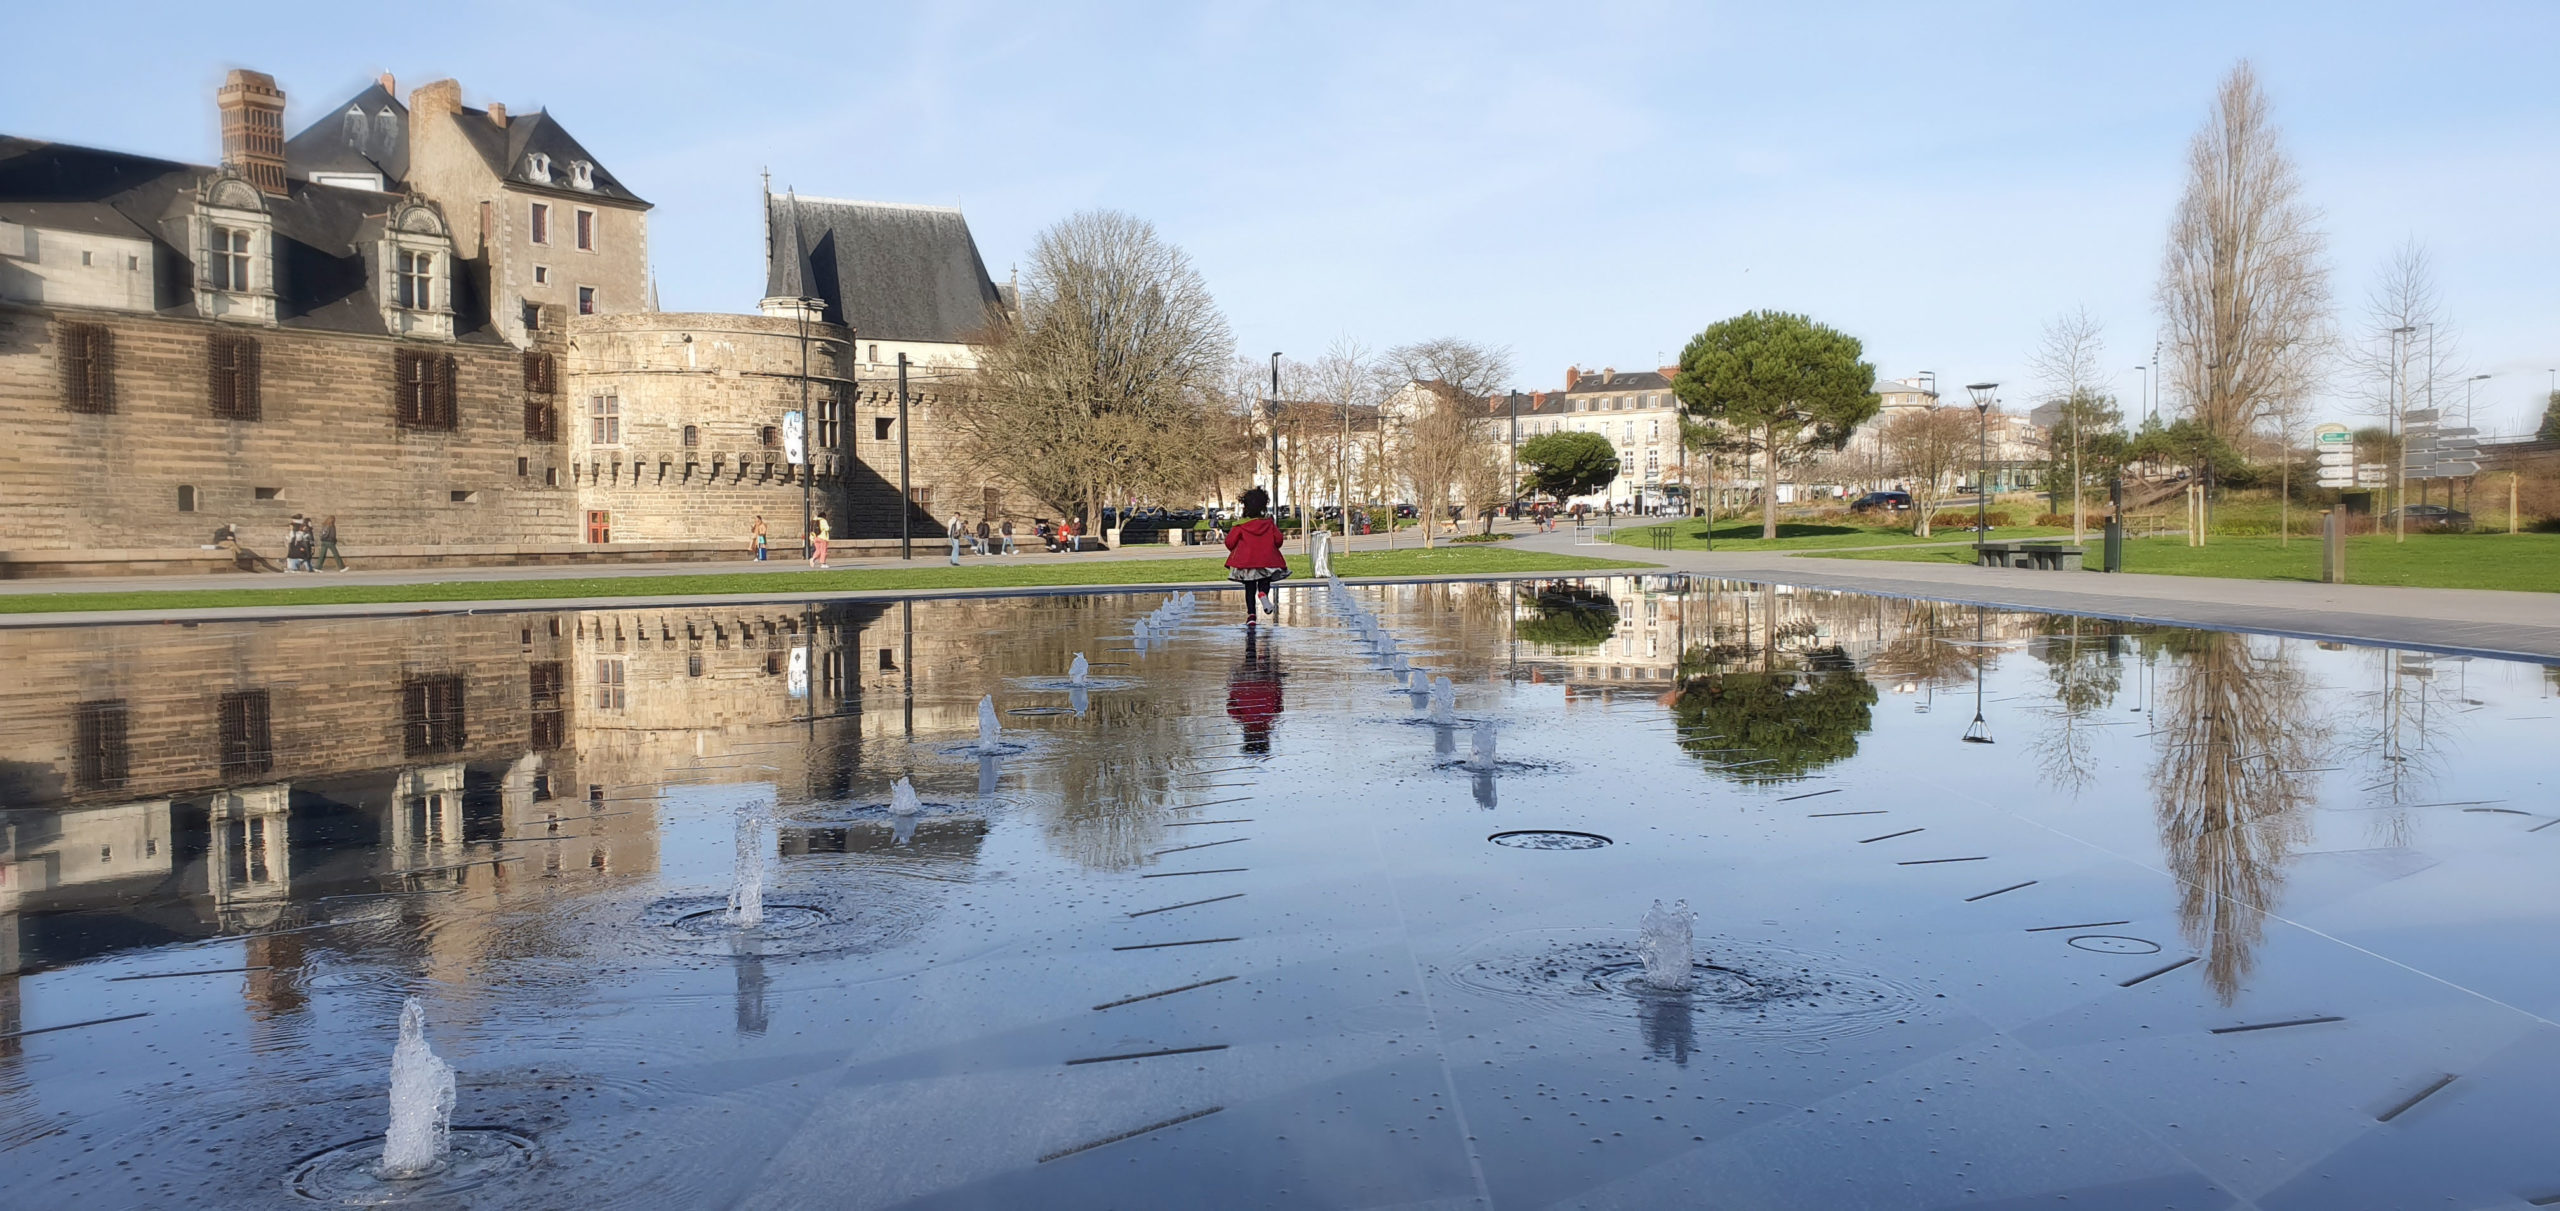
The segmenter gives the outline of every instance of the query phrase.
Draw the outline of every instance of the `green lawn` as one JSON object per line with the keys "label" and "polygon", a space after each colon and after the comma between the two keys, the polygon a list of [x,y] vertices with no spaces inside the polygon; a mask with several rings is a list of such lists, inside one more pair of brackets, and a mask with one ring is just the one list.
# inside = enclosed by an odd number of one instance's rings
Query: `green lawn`
{"label": "green lawn", "polygon": [[[1060,561],[1016,564],[980,562],[957,567],[923,561],[911,568],[723,574],[686,574],[402,584],[0,595],[0,613],[118,610],[160,610],[252,606],[516,600],[898,590],[936,590],[1225,581],[1220,558],[1195,559]],[[1344,553],[1334,557],[1334,571],[1345,578],[1492,573],[1580,572],[1653,566],[1638,562],[1539,553],[1486,545]],[[1292,555],[1290,565],[1299,577],[1309,573],[1306,558]]]}
{"label": "green lawn", "polygon": [[[1924,542],[1970,541],[1971,530],[1937,526],[1930,540],[1915,539],[1907,527],[1887,528],[1838,523],[1806,522],[1780,522],[1776,540],[1761,540],[1762,524],[1759,520],[1726,519],[1716,522],[1713,533],[1714,549],[1737,551],[1813,550],[1849,547],[1908,545]],[[1673,532],[1674,549],[1707,550],[1707,524],[1702,518],[1614,530],[1613,542],[1651,550],[1654,533],[1668,526]],[[2070,533],[2067,528],[2017,526],[1994,529],[1994,536],[1999,539],[2038,538]]]}
{"label": "green lawn", "polygon": [[[2560,534],[2415,534],[2402,544],[2385,535],[2354,537],[2347,542],[2348,582],[2358,584],[2560,592]],[[2237,578],[2317,581],[2321,570],[2318,540],[2297,537],[2287,547],[2271,537],[2215,537],[2203,548],[2188,548],[2183,537],[2128,540],[2123,566],[2126,572]],[[1970,547],[1841,553],[1816,557],[1971,564]],[[2101,548],[2095,540],[2086,545],[2093,566]]]}

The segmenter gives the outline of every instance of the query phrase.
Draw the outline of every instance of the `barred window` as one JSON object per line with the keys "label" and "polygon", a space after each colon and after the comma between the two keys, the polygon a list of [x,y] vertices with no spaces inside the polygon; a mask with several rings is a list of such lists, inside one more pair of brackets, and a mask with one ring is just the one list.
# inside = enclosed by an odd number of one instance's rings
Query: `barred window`
{"label": "barred window", "polygon": [[74,784],[85,789],[102,789],[123,786],[129,775],[130,760],[128,744],[129,710],[125,700],[101,700],[77,704],[74,724]]}
{"label": "barred window", "polygon": [[112,364],[112,332],[105,325],[93,323],[63,323],[58,332],[64,373],[66,410],[79,413],[105,414],[114,412]]}
{"label": "barred window", "polygon": [[556,750],[565,743],[565,685],[564,666],[559,662],[540,662],[529,665],[531,708],[531,726],[530,747],[538,751]]}
{"label": "barred window", "polygon": [[698,426],[689,424],[682,427],[682,446],[686,449],[697,449],[700,444],[700,434]]}
{"label": "barred window", "polygon": [[405,754],[415,756],[461,751],[465,743],[464,690],[462,677],[455,675],[406,678],[402,688],[402,701]]}
{"label": "barred window", "polygon": [[552,353],[539,351],[527,351],[522,356],[524,390],[529,394],[548,395],[556,393],[556,360]]}
{"label": "barred window", "polygon": [[598,710],[620,712],[627,706],[625,661],[620,658],[601,658],[596,661],[595,705]]}
{"label": "barred window", "polygon": [[524,405],[524,437],[544,441],[557,441],[559,437],[556,406],[542,399],[528,399]]}
{"label": "barred window", "polygon": [[207,362],[209,374],[208,395],[212,415],[223,418],[252,421],[261,419],[260,366],[260,344],[254,336],[217,333],[209,337]]}
{"label": "barred window", "polygon": [[456,363],[452,355],[413,351],[400,351],[395,354],[395,409],[397,422],[404,427],[453,431],[459,426],[455,385]]}
{"label": "barred window", "polygon": [[265,775],[273,765],[269,691],[255,690],[224,694],[220,701],[220,768],[225,777]]}

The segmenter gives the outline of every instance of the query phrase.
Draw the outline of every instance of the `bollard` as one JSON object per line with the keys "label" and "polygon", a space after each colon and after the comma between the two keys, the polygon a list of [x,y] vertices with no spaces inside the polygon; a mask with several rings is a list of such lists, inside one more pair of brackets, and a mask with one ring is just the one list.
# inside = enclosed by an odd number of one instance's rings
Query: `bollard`
{"label": "bollard", "polygon": [[2343,519],[2336,510],[2323,510],[2322,515],[2322,582],[2332,584],[2346,584],[2344,529]]}

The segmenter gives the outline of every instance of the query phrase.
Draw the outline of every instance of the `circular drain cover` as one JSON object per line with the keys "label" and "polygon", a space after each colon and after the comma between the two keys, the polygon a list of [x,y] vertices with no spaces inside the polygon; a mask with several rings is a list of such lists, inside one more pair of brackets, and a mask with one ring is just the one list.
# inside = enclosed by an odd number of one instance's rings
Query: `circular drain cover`
{"label": "circular drain cover", "polygon": [[2162,949],[2160,945],[2145,939],[2115,935],[2080,935],[2068,939],[2068,945],[2087,951],[2110,954],[2148,954],[2157,953]]}
{"label": "circular drain cover", "polygon": [[1595,849],[1612,844],[1612,839],[1598,834],[1567,830],[1514,830],[1493,834],[1487,839],[1496,844],[1514,848],[1537,850],[1584,850]]}

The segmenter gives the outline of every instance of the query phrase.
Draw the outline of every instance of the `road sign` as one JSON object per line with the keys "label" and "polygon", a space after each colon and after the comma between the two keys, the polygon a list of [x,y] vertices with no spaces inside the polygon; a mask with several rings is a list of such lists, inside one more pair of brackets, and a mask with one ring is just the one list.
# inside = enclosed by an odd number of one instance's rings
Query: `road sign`
{"label": "road sign", "polygon": [[2480,468],[2476,461],[2459,460],[2438,462],[2435,466],[2434,478],[2464,477],[2478,474]]}
{"label": "road sign", "polygon": [[2414,409],[2404,412],[2403,417],[2404,423],[2411,425],[2432,424],[2438,420],[2440,416],[2439,410],[2431,409]]}
{"label": "road sign", "polygon": [[2316,427],[2313,431],[2313,438],[2315,445],[2323,447],[2334,446],[2353,446],[2353,436],[2351,430],[2343,424],[2327,423]]}
{"label": "road sign", "polygon": [[2331,447],[2318,450],[2316,456],[2319,463],[2324,466],[2353,466],[2355,459],[2355,452],[2350,448]]}

